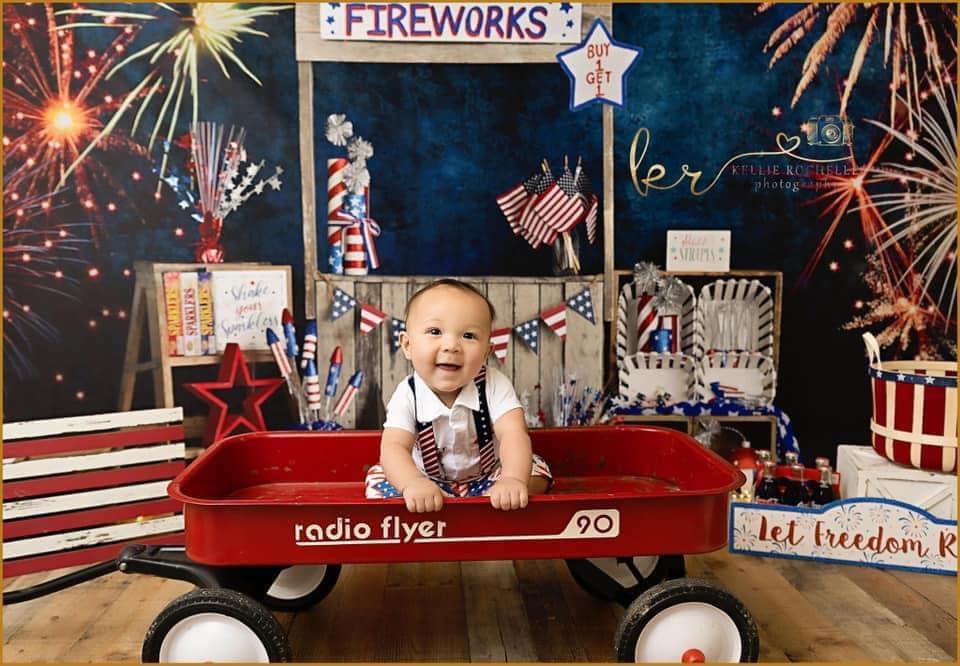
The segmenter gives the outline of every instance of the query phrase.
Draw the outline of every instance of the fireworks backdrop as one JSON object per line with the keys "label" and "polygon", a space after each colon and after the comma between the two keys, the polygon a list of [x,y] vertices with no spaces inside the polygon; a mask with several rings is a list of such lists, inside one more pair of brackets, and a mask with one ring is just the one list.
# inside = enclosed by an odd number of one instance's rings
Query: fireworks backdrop
{"label": "fireworks backdrop", "polygon": [[[829,453],[841,441],[866,442],[869,400],[860,331],[867,327],[888,342],[887,355],[954,356],[956,207],[956,15],[952,5],[896,5],[869,8],[815,5],[616,5],[613,26],[617,40],[644,46],[644,59],[628,77],[627,106],[615,112],[616,264],[628,268],[638,260],[663,262],[667,229],[721,228],[733,230],[733,268],[783,270],[786,284],[777,403],[792,416],[805,451]],[[198,226],[167,182],[186,182],[188,150],[180,143],[193,119],[247,127],[246,149],[285,170],[285,188],[257,198],[232,215],[222,237],[226,261],[261,261],[293,265],[295,285],[303,282],[293,12],[279,7],[97,4],[48,5],[4,5],[4,401],[6,421],[100,412],[115,409],[133,280],[133,261],[192,261]],[[601,165],[601,109],[567,110],[568,83],[559,66],[375,65],[314,64],[317,165],[337,155],[323,137],[323,121],[330,113],[344,112],[378,142],[371,197],[384,233],[378,240],[383,274],[550,275],[550,249],[533,252],[502,223],[494,198],[543,158],[560,165],[565,151]],[[650,129],[650,145],[638,172],[662,163],[671,183],[684,165],[703,172],[706,183],[732,155],[772,148],[777,132],[804,136],[811,123],[842,108],[853,130],[849,146],[808,146],[799,152],[815,159],[843,157],[832,169],[812,169],[787,177],[793,158],[747,158],[728,166],[708,193],[693,197],[687,184],[641,196],[630,182],[629,145],[639,127]],[[584,273],[602,271],[601,247],[580,243]]]}

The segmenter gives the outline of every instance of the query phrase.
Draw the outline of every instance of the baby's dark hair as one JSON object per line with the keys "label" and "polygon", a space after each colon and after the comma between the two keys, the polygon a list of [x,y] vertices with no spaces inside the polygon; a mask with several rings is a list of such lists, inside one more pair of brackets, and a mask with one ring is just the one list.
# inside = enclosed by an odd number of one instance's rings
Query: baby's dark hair
{"label": "baby's dark hair", "polygon": [[408,300],[404,314],[404,319],[408,320],[410,311],[412,306],[417,299],[427,292],[433,289],[444,286],[455,288],[465,292],[474,294],[480,297],[486,304],[490,313],[491,324],[495,319],[495,308],[488,298],[480,291],[475,287],[465,282],[450,278],[443,278],[434,281],[421,288]]}

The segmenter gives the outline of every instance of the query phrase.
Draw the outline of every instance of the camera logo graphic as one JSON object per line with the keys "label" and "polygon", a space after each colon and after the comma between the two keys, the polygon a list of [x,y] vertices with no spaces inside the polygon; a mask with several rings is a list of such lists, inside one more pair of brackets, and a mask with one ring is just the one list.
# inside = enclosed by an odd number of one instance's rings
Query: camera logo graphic
{"label": "camera logo graphic", "polygon": [[804,125],[806,133],[807,143],[812,146],[842,146],[852,144],[853,125],[837,115],[820,115],[808,119]]}

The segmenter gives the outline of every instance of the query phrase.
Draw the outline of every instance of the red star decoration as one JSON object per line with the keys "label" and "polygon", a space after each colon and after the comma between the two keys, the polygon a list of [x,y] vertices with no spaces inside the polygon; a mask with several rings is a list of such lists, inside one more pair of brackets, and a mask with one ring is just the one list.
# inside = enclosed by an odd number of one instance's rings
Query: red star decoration
{"label": "red star decoration", "polygon": [[[237,343],[228,343],[224,351],[216,381],[184,383],[184,388],[205,402],[211,404],[202,443],[206,446],[227,436],[242,428],[253,432],[266,430],[261,404],[285,382],[282,378],[252,379],[246,360]],[[231,414],[227,403],[212,392],[216,390],[232,389],[237,387],[245,387],[251,389],[250,393],[243,401],[243,414]]]}

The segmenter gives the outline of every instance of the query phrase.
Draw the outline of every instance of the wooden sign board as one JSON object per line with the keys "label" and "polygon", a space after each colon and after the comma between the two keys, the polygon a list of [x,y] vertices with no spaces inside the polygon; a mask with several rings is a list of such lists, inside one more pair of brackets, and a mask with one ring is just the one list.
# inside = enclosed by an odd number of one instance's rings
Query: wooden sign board
{"label": "wooden sign board", "polygon": [[937,518],[916,506],[884,498],[855,498],[834,502],[818,509],[754,503],[731,503],[729,548],[731,552],[774,557],[800,559],[949,575],[957,574],[957,522]]}
{"label": "wooden sign board", "polygon": [[727,230],[667,230],[667,249],[666,270],[676,272],[726,272],[730,271],[731,232]]}
{"label": "wooden sign board", "polygon": [[281,314],[284,309],[292,307],[288,299],[289,271],[282,269],[273,270],[262,269],[251,271],[218,271],[213,273],[213,304],[217,352],[221,353],[229,342],[237,342],[242,350],[267,349],[265,332],[268,327],[281,336]]}
{"label": "wooden sign board", "polygon": [[329,40],[363,41],[462,42],[507,42],[528,44],[557,43],[574,43],[579,41],[582,10],[580,3],[543,3],[465,2],[439,3],[321,3],[320,8],[320,37]]}

